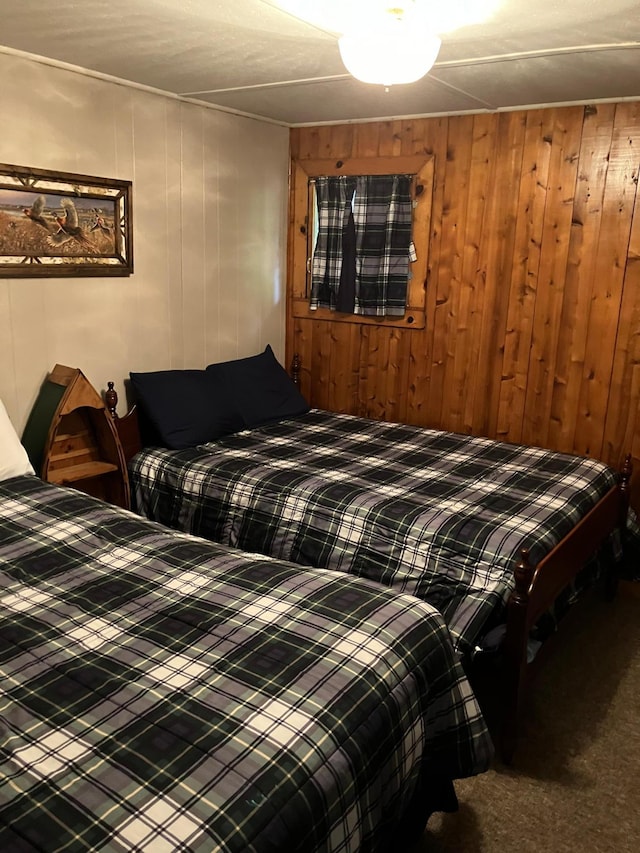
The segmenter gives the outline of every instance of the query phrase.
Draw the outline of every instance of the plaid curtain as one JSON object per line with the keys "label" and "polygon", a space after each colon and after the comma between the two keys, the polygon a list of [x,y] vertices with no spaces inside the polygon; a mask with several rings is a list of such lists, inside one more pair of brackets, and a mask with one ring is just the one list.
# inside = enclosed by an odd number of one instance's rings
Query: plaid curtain
{"label": "plaid curtain", "polygon": [[410,193],[411,177],[404,175],[336,177],[319,177],[316,182],[318,217],[318,237],[313,258],[310,309],[324,307],[343,312],[377,316],[403,316],[405,312],[410,250],[412,210]]}
{"label": "plaid curtain", "polygon": [[[355,264],[343,264],[343,257],[346,251],[347,256],[353,256],[353,251],[349,251],[349,243],[354,244],[352,203],[356,184],[356,177],[338,176],[340,177],[320,177],[316,179],[316,193],[318,217],[318,235],[313,257],[310,307],[313,311],[319,307],[325,307],[336,311],[341,285],[355,293]],[[339,310],[344,310],[342,303]]]}
{"label": "plaid curtain", "polygon": [[354,314],[384,316],[403,316],[406,309],[407,288],[411,239],[412,209],[410,192],[411,178],[407,175],[387,175],[383,176],[358,176],[357,181],[354,208],[356,239],[356,292]]}

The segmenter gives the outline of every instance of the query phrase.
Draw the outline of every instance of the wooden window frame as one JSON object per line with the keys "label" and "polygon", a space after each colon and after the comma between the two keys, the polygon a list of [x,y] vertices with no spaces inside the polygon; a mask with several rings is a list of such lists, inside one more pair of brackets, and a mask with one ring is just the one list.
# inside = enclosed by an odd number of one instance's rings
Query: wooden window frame
{"label": "wooden window frame", "polygon": [[[293,161],[291,177],[291,235],[289,261],[289,289],[293,317],[316,320],[421,329],[425,327],[426,286],[434,175],[434,156],[415,155],[394,157],[358,158],[343,160],[315,159]],[[414,176],[414,203],[412,237],[417,253],[417,260],[411,264],[411,276],[408,283],[407,298],[407,309],[403,317],[376,317],[341,313],[324,308],[310,310],[307,280],[308,263],[310,255],[309,214],[309,181],[320,176],[333,176],[382,175],[387,174],[410,174]]]}

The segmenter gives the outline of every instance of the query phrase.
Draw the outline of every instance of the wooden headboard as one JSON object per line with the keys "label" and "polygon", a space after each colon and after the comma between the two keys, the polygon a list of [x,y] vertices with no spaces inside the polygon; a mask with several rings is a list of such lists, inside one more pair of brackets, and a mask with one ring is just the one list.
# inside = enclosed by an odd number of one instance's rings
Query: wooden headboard
{"label": "wooden headboard", "polygon": [[126,462],[142,449],[142,444],[136,404],[122,417],[117,414],[118,395],[114,388],[114,382],[108,381],[105,396],[105,404],[114,422],[123,451]]}

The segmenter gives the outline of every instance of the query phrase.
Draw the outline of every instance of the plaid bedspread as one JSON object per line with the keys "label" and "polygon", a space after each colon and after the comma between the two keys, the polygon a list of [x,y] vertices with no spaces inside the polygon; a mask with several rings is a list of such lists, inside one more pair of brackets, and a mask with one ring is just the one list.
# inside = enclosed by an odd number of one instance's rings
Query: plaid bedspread
{"label": "plaid bedspread", "polygon": [[484,439],[314,410],[302,417],[235,434],[203,446],[182,451],[150,449],[133,458],[131,468],[132,491],[138,511],[165,524],[224,543],[313,566],[321,566],[366,577],[427,600],[443,612],[460,653],[474,645],[487,621],[506,601],[513,586],[513,569],[522,548],[530,549],[532,562],[538,562],[616,482],[616,474],[603,464],[589,459]]}
{"label": "plaid bedspread", "polygon": [[312,570],[240,552],[170,531],[69,489],[47,485],[32,476],[0,482],[0,851],[35,851],[207,851],[375,851],[406,808],[421,781],[461,777],[485,770],[492,754],[487,732],[440,615],[422,602],[334,572]]}

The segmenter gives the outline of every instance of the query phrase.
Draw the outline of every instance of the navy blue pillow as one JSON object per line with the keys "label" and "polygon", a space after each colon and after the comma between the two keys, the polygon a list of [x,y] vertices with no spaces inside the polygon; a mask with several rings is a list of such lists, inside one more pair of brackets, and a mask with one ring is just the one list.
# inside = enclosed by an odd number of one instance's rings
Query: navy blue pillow
{"label": "navy blue pillow", "polygon": [[233,400],[233,408],[240,413],[246,426],[252,427],[278,420],[303,414],[309,411],[309,406],[286,371],[278,362],[270,346],[268,344],[263,353],[245,358],[208,365],[206,370],[215,382],[217,393]]}
{"label": "navy blue pillow", "polygon": [[149,422],[161,445],[173,449],[181,449],[210,441],[222,435],[240,430],[244,427],[243,418],[225,388],[218,388],[206,370],[187,369],[183,370],[170,370],[142,373],[131,372],[130,376],[136,399],[144,415]]}

